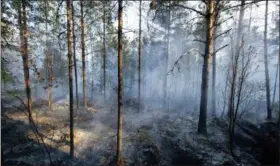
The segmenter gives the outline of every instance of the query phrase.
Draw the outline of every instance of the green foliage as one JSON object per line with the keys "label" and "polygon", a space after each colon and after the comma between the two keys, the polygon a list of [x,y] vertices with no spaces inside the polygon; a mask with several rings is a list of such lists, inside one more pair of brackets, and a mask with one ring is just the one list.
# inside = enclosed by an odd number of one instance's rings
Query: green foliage
{"label": "green foliage", "polygon": [[4,18],[2,18],[1,21],[1,34],[3,38],[7,38],[9,36],[13,34],[14,30],[15,29],[11,29],[13,28],[10,26],[10,22]]}
{"label": "green foliage", "polygon": [[4,59],[2,57],[1,60],[1,78],[2,82],[8,83],[12,83],[14,80],[13,81],[13,76],[11,74],[8,70],[4,63]]}
{"label": "green foliage", "polygon": [[[10,19],[12,16],[13,15],[11,11],[11,7],[9,6],[8,2],[1,1],[1,12],[6,14],[5,18],[2,13],[1,16],[1,40],[4,39],[4,42],[7,42],[7,38],[8,38],[13,35],[14,31],[14,29],[12,25],[13,25],[12,21]],[[18,1],[13,1],[13,4],[14,2],[17,6],[20,4],[15,3]]]}

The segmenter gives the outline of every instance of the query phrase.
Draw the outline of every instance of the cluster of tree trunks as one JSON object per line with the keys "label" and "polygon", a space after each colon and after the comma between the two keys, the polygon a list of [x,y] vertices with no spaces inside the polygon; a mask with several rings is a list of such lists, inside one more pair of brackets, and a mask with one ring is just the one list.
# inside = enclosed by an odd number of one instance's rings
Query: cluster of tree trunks
{"label": "cluster of tree trunks", "polygon": [[[205,18],[207,27],[206,33],[205,48],[203,57],[202,76],[199,119],[197,132],[201,134],[207,134],[207,113],[208,93],[209,81],[210,65],[211,55],[213,60],[212,67],[212,112],[215,117],[216,109],[216,96],[215,92],[216,76],[216,50],[214,42],[215,38],[215,27],[217,23],[217,17],[219,10],[216,10],[218,3],[213,0],[209,0],[205,2],[207,9],[205,14],[191,8],[186,8],[197,12]],[[232,56],[231,63],[230,78],[229,82],[230,88],[228,105],[229,129],[229,148],[232,153],[233,147],[233,139],[235,122],[240,100],[243,82],[238,82],[237,88],[237,79],[240,77],[238,73],[239,67],[238,63],[240,56],[240,51],[242,46],[243,22],[245,7],[245,0],[241,0],[240,11],[238,26],[237,41],[234,55]],[[73,107],[73,78],[72,71],[74,62],[76,97],[77,107],[79,107],[77,68],[76,59],[76,49],[75,22],[74,18],[75,14],[73,1],[66,0],[67,22],[68,69],[69,75],[69,95],[70,127],[70,156],[74,158],[74,136]],[[122,165],[122,132],[123,82],[123,46],[122,42],[123,16],[123,1],[119,0],[118,5],[118,121],[117,144],[117,165]],[[20,27],[20,42],[23,64],[25,88],[27,99],[27,109],[30,123],[32,120],[32,105],[29,70],[28,61],[28,37],[26,9],[26,0],[20,0],[18,11],[18,23]],[[265,22],[264,39],[264,54],[265,76],[266,89],[267,109],[267,119],[271,119],[272,115],[270,99],[270,90],[268,64],[267,38],[268,0],[266,0]],[[84,1],[80,0],[80,7],[81,17],[80,21],[81,27],[82,68],[83,92],[83,106],[87,107],[86,85],[85,46],[85,34],[84,11]],[[140,0],[139,5],[139,23],[138,68],[138,111],[140,111],[141,93],[141,68],[142,44],[141,40],[142,36],[141,22],[142,10],[142,1]],[[169,0],[168,7],[168,21],[166,31],[166,52],[165,63],[166,69],[164,79],[164,106],[167,107],[167,76],[169,49],[169,44],[171,13],[170,8],[171,4]],[[103,2],[103,83],[104,101],[106,101],[106,21],[106,2]],[[46,35],[46,44],[47,74],[47,83],[49,107],[51,109],[51,89],[52,81],[51,68],[52,60],[47,51],[48,46],[47,41],[47,33]],[[47,0],[45,0],[45,16],[46,22],[45,27],[48,32],[47,20],[48,18],[47,11]],[[151,4],[154,8],[156,2],[153,0]],[[278,66],[280,63],[280,51],[279,53]],[[71,34],[74,42],[72,46]],[[278,123],[280,124],[280,110]],[[71,32],[71,20],[72,22],[72,35]],[[279,71],[280,74],[280,67],[278,67]],[[280,97],[280,89],[279,94]]]}

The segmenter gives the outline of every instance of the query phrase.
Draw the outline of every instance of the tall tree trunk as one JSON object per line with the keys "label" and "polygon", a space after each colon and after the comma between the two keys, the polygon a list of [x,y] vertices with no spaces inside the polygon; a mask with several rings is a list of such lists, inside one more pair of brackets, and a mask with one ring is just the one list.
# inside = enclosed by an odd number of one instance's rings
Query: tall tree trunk
{"label": "tall tree trunk", "polygon": [[265,76],[266,90],[267,106],[267,119],[271,119],[272,117],[271,107],[270,96],[270,83],[269,78],[268,61],[268,57],[267,53],[268,55],[267,44],[267,27],[268,11],[268,0],[266,0],[266,4],[265,17],[265,22],[264,39],[264,58],[265,72]]}
{"label": "tall tree trunk", "polygon": [[141,60],[142,48],[141,35],[142,31],[141,26],[142,16],[141,18],[142,14],[142,0],[140,0],[139,3],[139,38],[138,45],[139,43],[138,48],[138,112],[140,112],[140,106],[141,104],[140,105],[141,99]]}
{"label": "tall tree trunk", "polygon": [[104,104],[106,101],[106,1],[104,1],[103,4],[103,90]]}
{"label": "tall tree trunk", "polygon": [[278,74],[279,62],[278,62],[276,70],[275,80],[273,94],[273,98],[272,102],[274,105],[275,101],[275,98],[276,94],[277,84]]}
{"label": "tall tree trunk", "polygon": [[[93,57],[94,57],[92,54],[91,59],[91,100],[93,100],[94,88],[94,78],[93,80],[94,72],[93,68],[94,66],[94,61]],[[91,52],[95,51],[94,50],[93,46],[93,42],[91,39]]]}
{"label": "tall tree trunk", "polygon": [[52,79],[50,66],[51,64],[50,55],[48,51],[48,43],[47,45],[48,39],[48,34],[47,36],[48,29],[48,25],[47,21],[48,17],[47,4],[47,0],[45,0],[45,31],[46,29],[45,36],[46,39],[45,44],[45,54],[47,66],[47,73],[46,77],[47,85],[46,83],[48,95],[48,107],[50,111],[51,109],[52,98],[51,94],[52,88],[51,90]]}
{"label": "tall tree trunk", "polygon": [[213,48],[213,52],[214,52],[212,56],[212,95],[211,99],[212,107],[212,116],[214,116],[215,118],[216,114],[216,87],[215,89],[216,85],[216,52],[215,54],[216,48],[216,43],[214,40]]}
{"label": "tall tree trunk", "polygon": [[[241,36],[243,33],[243,22],[245,7],[245,0],[242,0],[241,3],[240,13],[239,16],[238,29],[237,36],[236,53],[234,57],[232,57],[232,78],[230,86],[231,86],[230,95],[229,105],[228,109],[229,111],[228,112],[230,124],[229,125],[229,150],[233,155],[233,141],[234,129],[235,119],[239,105],[241,92],[242,90],[242,86],[243,82],[241,82],[240,87],[240,89],[238,89],[238,96],[236,108],[235,107],[234,104],[235,106],[236,81],[238,73],[239,61],[240,54],[242,45],[241,44]],[[236,109],[236,113],[234,110]]]}
{"label": "tall tree trunk", "polygon": [[[229,82],[229,78],[230,68],[227,69],[225,84],[224,91],[225,92],[224,96],[223,107],[221,117],[222,119],[224,117],[224,113],[226,108],[227,102],[227,89]],[[230,67],[230,64],[229,65]]]}
{"label": "tall tree trunk", "polygon": [[249,21],[248,32],[249,36],[251,32],[251,28],[252,16],[252,9],[253,5],[250,5],[250,16]]}
{"label": "tall tree trunk", "polygon": [[[279,20],[278,22],[279,26],[278,37],[279,50],[278,59],[278,63],[279,67],[278,68],[279,72],[278,70],[279,76],[279,83],[278,87],[279,85],[278,91],[279,95],[278,93],[279,97],[278,112],[278,126],[280,129],[280,22]],[[279,12],[278,10],[279,14],[279,19],[280,21],[280,3],[279,6]],[[280,152],[279,154],[279,159],[280,157]],[[280,139],[280,136],[279,134],[279,138]],[[280,142],[280,140],[279,139],[279,142]]]}
{"label": "tall tree trunk", "polygon": [[72,11],[72,29],[73,45],[73,52],[74,64],[75,80],[75,87],[76,99],[76,103],[78,109],[79,107],[79,103],[78,88],[78,83],[77,70],[76,55],[76,43],[75,28],[74,13],[75,15],[73,0],[71,1]]}
{"label": "tall tree trunk", "polygon": [[123,11],[122,0],[119,0],[118,15],[118,124],[117,143],[117,164],[118,166],[122,166],[122,116],[123,98],[123,74],[122,70],[123,64],[123,48],[122,37],[123,19]]}
{"label": "tall tree trunk", "polygon": [[209,0],[207,5],[208,6],[207,15],[207,33],[205,47],[205,54],[203,58],[202,78],[201,89],[200,109],[199,119],[198,128],[198,133],[203,134],[207,134],[207,128],[206,124],[207,120],[207,110],[208,94],[209,74],[210,66],[209,64],[211,59],[213,43],[214,25],[214,0]]}
{"label": "tall tree trunk", "polygon": [[26,6],[26,1],[24,0],[22,0],[22,5],[23,11],[21,11],[21,2],[19,5],[19,18],[18,20],[20,28],[20,44],[23,63],[24,76],[25,88],[27,99],[27,107],[29,122],[30,124],[32,121],[32,101],[30,84],[30,80],[28,60],[29,59],[28,54],[28,37],[27,39],[28,34],[27,25]]}
{"label": "tall tree trunk", "polygon": [[170,1],[168,1],[169,5],[168,3],[168,21],[167,25],[166,42],[166,50],[165,65],[164,78],[164,82],[163,86],[164,85],[163,89],[164,93],[164,108],[168,110],[167,92],[167,85],[168,69],[168,64],[169,54],[169,50],[170,34],[170,29],[171,15],[170,6],[169,8],[170,4]]}
{"label": "tall tree trunk", "polygon": [[69,82],[69,101],[70,119],[70,156],[73,160],[74,154],[74,133],[73,126],[74,128],[73,113],[73,84],[72,67],[72,61],[71,38],[71,24],[70,26],[71,17],[70,0],[66,0],[67,21],[67,35],[68,53],[68,62]]}
{"label": "tall tree trunk", "polygon": [[84,19],[83,4],[83,0],[80,0],[81,16],[81,31],[82,31],[81,35],[81,39],[82,53],[82,71],[83,87],[83,95],[84,107],[87,108],[87,104],[86,89],[86,80],[85,63],[85,36],[84,27],[85,29]]}
{"label": "tall tree trunk", "polygon": [[245,8],[245,0],[242,0],[241,2],[241,6],[240,10],[238,26],[237,38],[237,42],[235,50],[236,52],[234,57],[232,57],[232,75],[230,87],[230,92],[228,112],[228,117],[230,117],[232,112],[233,115],[234,111],[235,95],[236,86],[236,82],[238,67],[238,62],[241,48],[241,35],[243,31],[243,20]]}
{"label": "tall tree trunk", "polygon": [[[24,76],[25,88],[27,99],[27,108],[29,123],[39,143],[40,139],[48,155],[50,163],[50,165],[52,165],[52,161],[51,157],[50,152],[47,147],[42,136],[38,131],[37,127],[33,120],[32,113],[32,101],[30,84],[29,67],[29,63],[28,65],[29,60],[28,53],[28,32],[27,25],[26,6],[26,0],[20,0],[18,6],[18,25],[21,27],[19,28],[20,34],[20,49],[22,56],[23,64]],[[22,6],[23,12],[21,9],[21,4]]]}

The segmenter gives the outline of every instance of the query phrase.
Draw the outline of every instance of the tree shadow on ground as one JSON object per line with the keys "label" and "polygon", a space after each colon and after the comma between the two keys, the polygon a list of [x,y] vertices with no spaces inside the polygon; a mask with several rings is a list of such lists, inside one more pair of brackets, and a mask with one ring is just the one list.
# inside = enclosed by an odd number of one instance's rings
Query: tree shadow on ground
{"label": "tree shadow on ground", "polygon": [[[49,165],[49,161],[48,156],[46,152],[41,143],[29,138],[28,137],[31,131],[30,125],[23,122],[19,120],[15,120],[8,117],[4,114],[2,109],[1,126],[1,134],[2,132],[1,139],[2,137],[1,144],[1,148],[2,156],[1,165],[6,166],[20,166],[45,165]],[[62,166],[68,166],[73,164],[69,157],[69,153],[66,153],[56,148],[48,147],[52,157],[53,165]],[[78,158],[74,158],[75,163],[81,163],[77,165],[84,165],[83,160]]]}

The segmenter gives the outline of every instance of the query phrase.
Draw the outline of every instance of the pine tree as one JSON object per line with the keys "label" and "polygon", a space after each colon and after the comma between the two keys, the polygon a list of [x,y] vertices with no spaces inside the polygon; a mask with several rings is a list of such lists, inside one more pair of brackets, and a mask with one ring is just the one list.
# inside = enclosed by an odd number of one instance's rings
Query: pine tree
{"label": "pine tree", "polygon": [[264,59],[265,73],[265,77],[266,91],[267,107],[267,119],[271,119],[272,117],[271,105],[270,98],[270,82],[269,77],[268,60],[267,39],[267,29],[268,13],[268,0],[266,0],[265,18],[265,22],[264,39]]}
{"label": "pine tree", "polygon": [[104,104],[106,100],[106,1],[104,1],[103,4],[103,90]]}
{"label": "pine tree", "polygon": [[67,21],[67,36],[68,60],[69,64],[68,62],[69,81],[69,101],[70,119],[70,157],[73,158],[74,156],[74,130],[73,113],[73,85],[72,66],[73,60],[72,60],[71,37],[71,27],[70,23],[71,19],[71,8],[70,0],[66,0]]}
{"label": "pine tree", "polygon": [[209,77],[210,65],[210,61],[212,53],[213,47],[214,27],[214,0],[210,0],[208,1],[207,2],[207,14],[206,18],[207,24],[207,31],[204,56],[203,57],[202,79],[201,88],[201,89],[200,110],[198,128],[198,133],[203,134],[207,134],[207,128],[206,124],[207,118],[207,112],[208,92]]}
{"label": "pine tree", "polygon": [[122,96],[123,90],[123,75],[122,71],[123,63],[122,65],[123,57],[123,49],[122,38],[123,20],[123,11],[122,0],[119,0],[118,3],[119,7],[118,5],[118,124],[117,143],[117,164],[118,166],[122,166],[122,125],[122,116],[123,98],[123,94]]}
{"label": "pine tree", "polygon": [[142,7],[142,0],[140,0],[139,3],[139,38],[138,45],[139,43],[138,48],[138,112],[140,112],[141,98],[141,58],[142,50],[141,33],[142,33],[141,27]]}
{"label": "pine tree", "polygon": [[78,84],[77,69],[76,51],[76,43],[75,28],[75,22],[74,18],[75,14],[74,4],[73,0],[71,1],[72,11],[72,30],[73,46],[73,52],[74,64],[75,80],[75,84],[76,100],[77,108],[79,108],[79,103],[78,88]]}
{"label": "pine tree", "polygon": [[81,37],[82,54],[82,71],[83,87],[83,95],[84,107],[87,108],[87,104],[86,89],[86,79],[85,58],[85,28],[84,17],[83,6],[84,4],[83,0],[80,0],[81,16],[81,32],[82,30]]}

